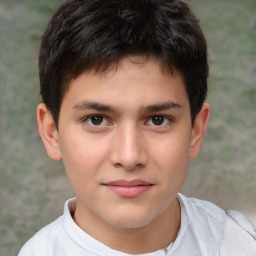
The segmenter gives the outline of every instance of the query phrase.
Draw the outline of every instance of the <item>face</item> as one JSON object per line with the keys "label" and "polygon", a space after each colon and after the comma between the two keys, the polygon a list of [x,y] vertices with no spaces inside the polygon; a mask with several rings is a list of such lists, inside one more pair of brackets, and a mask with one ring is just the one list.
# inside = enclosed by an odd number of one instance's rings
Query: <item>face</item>
{"label": "face", "polygon": [[69,179],[75,192],[77,200],[76,217],[77,221],[88,220],[87,226],[100,223],[113,228],[124,228],[128,229],[145,227],[156,221],[165,221],[164,213],[177,206],[175,199],[185,179],[189,159],[195,156],[203,132],[199,133],[197,128],[192,128],[189,103],[182,77],[178,73],[172,74],[165,74],[161,71],[159,63],[153,58],[142,64],[137,63],[131,58],[126,58],[121,62],[116,70],[107,71],[103,73],[85,72],[70,82],[70,87],[64,97],[60,110],[58,131],[55,131],[55,157],[48,149],[48,154],[54,159],[62,158]]}

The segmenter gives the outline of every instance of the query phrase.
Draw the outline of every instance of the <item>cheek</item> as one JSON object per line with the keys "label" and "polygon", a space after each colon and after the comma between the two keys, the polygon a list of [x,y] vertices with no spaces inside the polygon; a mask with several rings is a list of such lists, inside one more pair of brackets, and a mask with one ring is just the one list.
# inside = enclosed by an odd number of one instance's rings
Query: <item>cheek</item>
{"label": "cheek", "polygon": [[154,147],[154,152],[152,153],[154,156],[154,163],[159,171],[158,175],[160,179],[164,181],[163,185],[164,189],[168,189],[174,191],[179,190],[183,184],[187,172],[189,157],[190,140],[188,136],[174,136],[167,138],[161,143],[156,147]]}
{"label": "cheek", "polygon": [[185,134],[184,132],[185,136],[179,136],[179,134],[174,134],[168,137],[165,137],[162,141],[158,141],[158,143],[153,143],[152,147],[151,147],[153,151],[152,151],[151,155],[154,155],[155,161],[159,163],[157,164],[162,164],[169,168],[174,169],[179,168],[179,166],[182,166],[187,164],[189,158],[190,140],[189,136],[186,136],[186,132]]}
{"label": "cheek", "polygon": [[88,136],[81,134],[82,135],[78,135],[71,137],[69,137],[68,140],[63,141],[61,149],[62,148],[63,149],[62,153],[64,161],[66,159],[74,164],[81,165],[85,163],[87,167],[91,162],[92,164],[98,161],[104,156],[106,149],[107,145],[101,139],[101,141],[96,138]]}
{"label": "cheek", "polygon": [[99,146],[97,140],[93,140],[88,138],[82,138],[82,136],[76,136],[75,138],[69,137],[69,139],[65,141],[62,141],[61,145],[63,162],[65,167],[66,171],[71,183],[78,184],[82,183],[81,185],[82,187],[85,181],[96,176],[98,171],[103,163],[105,158],[107,157],[107,145],[102,142]]}

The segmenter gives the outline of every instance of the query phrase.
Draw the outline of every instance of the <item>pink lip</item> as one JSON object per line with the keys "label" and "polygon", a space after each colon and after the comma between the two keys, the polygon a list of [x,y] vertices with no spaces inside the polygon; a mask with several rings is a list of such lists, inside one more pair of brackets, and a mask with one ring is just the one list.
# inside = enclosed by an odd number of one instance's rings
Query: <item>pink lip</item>
{"label": "pink lip", "polygon": [[118,180],[109,182],[105,184],[104,185],[113,192],[122,197],[130,197],[128,198],[136,197],[144,193],[149,190],[152,186],[152,184],[142,180],[137,179],[135,180],[128,181],[124,180]]}

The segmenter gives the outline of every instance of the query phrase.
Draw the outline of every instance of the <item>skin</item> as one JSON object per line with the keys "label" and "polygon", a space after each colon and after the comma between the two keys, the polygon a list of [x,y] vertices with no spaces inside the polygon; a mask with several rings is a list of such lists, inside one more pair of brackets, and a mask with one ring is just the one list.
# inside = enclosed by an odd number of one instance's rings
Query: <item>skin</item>
{"label": "skin", "polygon": [[[184,182],[189,160],[197,156],[207,125],[210,109],[209,105],[205,102],[197,116],[192,128],[189,103],[183,80],[177,71],[172,74],[163,73],[158,62],[152,58],[145,62],[140,62],[140,57],[128,57],[121,61],[117,68],[98,73],[91,71],[84,72],[75,79],[71,80],[69,88],[65,95],[61,106],[57,131],[52,117],[46,106],[42,103],[38,107],[37,114],[40,133],[48,154],[54,160],[63,160],[66,172],[75,192],[76,198],[76,210],[74,214],[74,220],[82,229],[97,240],[114,249],[128,253],[135,254],[150,252],[166,247],[176,238],[180,225],[180,207],[176,197]],[[121,194],[111,189],[107,184],[115,180],[130,181],[139,179],[150,185],[142,193],[134,194]]]}

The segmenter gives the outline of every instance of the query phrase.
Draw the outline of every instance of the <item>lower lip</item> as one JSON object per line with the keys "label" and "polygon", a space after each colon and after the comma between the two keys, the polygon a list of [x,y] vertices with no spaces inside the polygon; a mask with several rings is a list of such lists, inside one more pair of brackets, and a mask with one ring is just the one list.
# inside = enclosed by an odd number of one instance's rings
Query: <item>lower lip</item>
{"label": "lower lip", "polygon": [[117,186],[107,185],[108,190],[109,189],[118,195],[122,197],[133,198],[145,193],[146,192],[151,188],[151,185],[147,185],[129,186]]}

